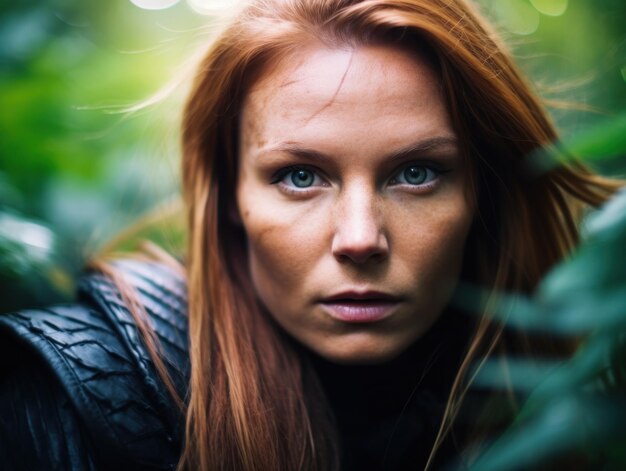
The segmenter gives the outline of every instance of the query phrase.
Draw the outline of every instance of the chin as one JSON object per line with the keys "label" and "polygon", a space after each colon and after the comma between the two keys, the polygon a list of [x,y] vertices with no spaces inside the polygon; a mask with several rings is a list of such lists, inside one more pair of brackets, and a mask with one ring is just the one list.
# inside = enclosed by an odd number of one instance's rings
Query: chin
{"label": "chin", "polygon": [[354,336],[357,338],[345,338],[335,339],[323,345],[317,345],[313,350],[319,355],[329,361],[340,364],[351,365],[372,365],[385,363],[394,359],[406,350],[412,342],[411,340],[393,341],[388,340],[384,341],[368,338],[370,336]]}

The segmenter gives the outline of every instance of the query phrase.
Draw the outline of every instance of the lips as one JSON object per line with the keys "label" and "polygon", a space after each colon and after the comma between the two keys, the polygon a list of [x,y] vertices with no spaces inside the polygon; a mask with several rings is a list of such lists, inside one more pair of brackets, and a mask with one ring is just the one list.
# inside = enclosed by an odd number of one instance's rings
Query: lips
{"label": "lips", "polygon": [[402,301],[402,298],[385,293],[373,291],[357,292],[359,291],[347,291],[336,294],[321,300],[321,304],[326,312],[332,317],[343,322],[354,323],[370,323],[380,321],[392,315],[396,308]]}

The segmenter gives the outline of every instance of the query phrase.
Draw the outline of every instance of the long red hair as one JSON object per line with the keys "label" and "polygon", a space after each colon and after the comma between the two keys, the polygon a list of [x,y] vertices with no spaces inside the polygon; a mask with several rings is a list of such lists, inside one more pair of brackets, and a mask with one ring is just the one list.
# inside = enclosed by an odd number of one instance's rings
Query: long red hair
{"label": "long red hair", "polygon": [[[248,274],[244,232],[232,219],[237,166],[240,105],[248,89],[260,73],[305,42],[315,40],[333,46],[384,43],[428,53],[439,76],[453,124],[464,146],[472,171],[471,197],[476,199],[478,213],[467,243],[463,278],[490,288],[531,291],[543,274],[567,253],[576,241],[577,202],[596,205],[605,200],[615,186],[591,175],[582,167],[562,167],[532,179],[525,171],[525,155],[557,139],[556,131],[535,93],[529,87],[488,25],[465,0],[255,0],[244,6],[214,41],[200,65],[185,109],[183,125],[183,185],[188,217],[189,241],[187,259],[190,334],[191,380],[185,443],[179,469],[244,469],[248,470],[337,469],[338,452],[330,413],[314,374],[306,367],[290,340],[284,337],[258,305]],[[473,357],[507,345],[485,315],[472,337],[467,355],[457,375],[435,449],[449,427],[462,394],[464,373]],[[531,341],[518,340],[532,350]]]}

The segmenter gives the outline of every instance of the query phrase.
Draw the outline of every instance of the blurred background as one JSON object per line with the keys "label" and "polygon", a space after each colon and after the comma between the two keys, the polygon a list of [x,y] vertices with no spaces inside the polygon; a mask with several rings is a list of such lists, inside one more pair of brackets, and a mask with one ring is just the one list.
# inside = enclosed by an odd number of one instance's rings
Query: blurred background
{"label": "blurred background", "polygon": [[[147,236],[175,254],[184,243],[178,199],[179,118],[195,53],[205,48],[222,12],[238,0],[21,0],[0,2],[0,314],[73,298],[76,278],[87,260],[112,248],[132,249],[132,242]],[[539,463],[569,449],[602,459],[606,469],[626,469],[626,279],[626,192],[622,191],[609,204],[589,217],[585,224],[586,239],[573,255],[548,274],[531,299],[504,296],[501,318],[513,327],[559,335],[585,335],[585,340],[570,361],[535,362],[512,358],[506,363],[508,374],[502,375],[500,359],[486,363],[474,383],[479,386],[510,388],[529,398],[514,424],[475,465],[473,471],[499,471],[503,469],[534,469]],[[540,94],[553,105],[550,109],[569,149],[605,174],[626,176],[626,0],[475,0],[503,35],[522,69],[530,76]],[[482,313],[481,303],[462,299],[462,306]]]}
{"label": "blurred background", "polygon": [[[74,276],[87,258],[102,250],[106,243],[142,217],[150,219],[156,208],[169,208],[178,191],[178,126],[185,89],[184,78],[190,74],[187,64],[197,50],[207,43],[218,14],[236,0],[24,0],[0,3],[0,128],[2,135],[0,150],[0,294],[3,300],[0,311],[13,310],[26,300],[34,304],[46,303],[72,294]],[[523,69],[531,76],[544,98],[577,106],[552,111],[565,138],[626,109],[626,1],[616,0],[478,0],[484,14],[496,22]],[[180,246],[182,235],[171,227],[159,236],[166,248]],[[173,92],[155,104],[135,111],[128,111],[168,87]]]}

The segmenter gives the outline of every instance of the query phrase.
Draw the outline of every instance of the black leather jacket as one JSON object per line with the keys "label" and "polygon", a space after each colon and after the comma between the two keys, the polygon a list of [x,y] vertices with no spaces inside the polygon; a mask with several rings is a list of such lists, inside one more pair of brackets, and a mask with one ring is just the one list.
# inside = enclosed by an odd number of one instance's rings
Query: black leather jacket
{"label": "black leather jacket", "polygon": [[[170,470],[176,468],[184,434],[184,419],[157,373],[128,308],[110,279],[100,274],[90,274],[81,281],[78,303],[0,316],[0,470]],[[426,459],[436,432],[467,331],[454,316],[443,316],[424,338],[388,364],[356,367],[333,364],[315,356],[310,357],[335,413],[340,439],[343,470],[418,470]],[[127,283],[134,288],[154,330],[170,375],[180,398],[186,398],[189,369],[185,282],[181,276],[162,265],[128,260],[117,264]],[[457,454],[451,447],[440,454],[446,461]]]}
{"label": "black leather jacket", "polygon": [[[0,316],[0,470],[77,470],[110,469],[156,470],[175,469],[179,456],[184,423],[182,415],[165,389],[128,309],[110,280],[100,274],[90,274],[82,280],[79,291],[79,303],[42,310],[25,311]],[[189,367],[187,344],[186,296],[184,281],[179,275],[162,265],[124,260],[118,267],[139,296],[155,332],[170,374],[181,397],[185,398]]]}

